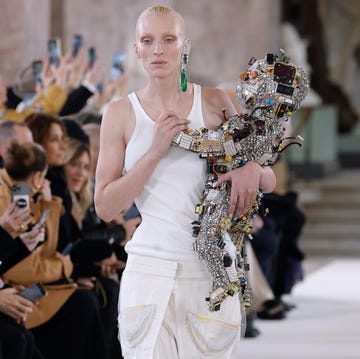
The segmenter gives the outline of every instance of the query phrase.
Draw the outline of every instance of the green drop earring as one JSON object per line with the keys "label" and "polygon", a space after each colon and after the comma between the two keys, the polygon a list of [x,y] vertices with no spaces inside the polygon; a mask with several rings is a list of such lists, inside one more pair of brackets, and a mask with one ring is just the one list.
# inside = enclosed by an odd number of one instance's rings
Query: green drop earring
{"label": "green drop earring", "polygon": [[191,43],[189,39],[185,39],[184,42],[184,47],[183,52],[181,56],[181,88],[182,92],[185,92],[187,90],[187,86],[186,67],[187,63],[188,63],[191,46]]}

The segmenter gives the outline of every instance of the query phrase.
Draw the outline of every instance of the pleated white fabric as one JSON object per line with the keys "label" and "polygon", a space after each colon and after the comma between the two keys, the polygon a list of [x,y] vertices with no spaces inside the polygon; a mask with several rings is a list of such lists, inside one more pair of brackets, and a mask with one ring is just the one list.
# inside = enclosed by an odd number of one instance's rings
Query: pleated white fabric
{"label": "pleated white fabric", "polygon": [[205,298],[208,294],[210,286],[210,279],[205,267],[200,261],[182,263],[138,255],[130,254],[128,260],[127,265],[122,277],[119,301],[119,335],[125,359],[206,359],[210,358],[227,359],[235,358],[233,354],[240,342],[241,330],[241,308],[239,296],[229,297],[223,303],[219,312],[209,312]]}

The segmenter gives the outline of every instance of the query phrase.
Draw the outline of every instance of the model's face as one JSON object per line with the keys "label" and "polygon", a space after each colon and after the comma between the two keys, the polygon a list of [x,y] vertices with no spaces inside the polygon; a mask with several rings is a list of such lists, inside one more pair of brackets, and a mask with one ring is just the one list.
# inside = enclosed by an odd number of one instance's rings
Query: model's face
{"label": "model's face", "polygon": [[145,70],[151,75],[155,77],[164,77],[174,72],[179,73],[181,55],[183,48],[184,36],[184,32],[179,19],[174,15],[147,15],[142,17],[138,25],[137,32],[137,40],[135,46],[137,57],[141,59]]}
{"label": "model's face", "polygon": [[44,141],[43,146],[46,150],[48,161],[49,166],[60,166],[64,164],[64,159],[66,147],[66,142],[64,134],[62,129],[60,125],[56,123],[53,123],[50,128],[49,132]]}
{"label": "model's face", "polygon": [[77,193],[82,189],[85,183],[89,179],[90,173],[90,158],[88,153],[85,151],[77,158],[72,160],[65,165],[65,171],[68,184],[70,190]]}

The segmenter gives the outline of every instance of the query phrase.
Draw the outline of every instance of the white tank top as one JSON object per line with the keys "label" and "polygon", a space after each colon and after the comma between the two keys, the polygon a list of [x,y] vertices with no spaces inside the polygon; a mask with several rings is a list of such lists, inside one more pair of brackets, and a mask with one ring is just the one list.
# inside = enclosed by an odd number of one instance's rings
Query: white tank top
{"label": "white tank top", "polygon": [[[193,261],[196,257],[193,247],[192,227],[191,222],[197,218],[194,210],[205,185],[206,173],[206,161],[199,158],[198,154],[171,145],[168,155],[161,160],[150,178],[135,202],[142,216],[142,222],[135,232],[131,240],[126,245],[126,252],[171,260],[182,261]],[[125,171],[129,171],[151,146],[154,129],[154,123],[144,110],[135,93],[130,93],[128,97],[134,109],[136,120],[135,128],[126,149],[125,160]],[[192,129],[197,129],[205,126],[203,121],[201,99],[201,86],[194,84],[194,95],[192,108],[188,118],[192,122],[188,125]]]}

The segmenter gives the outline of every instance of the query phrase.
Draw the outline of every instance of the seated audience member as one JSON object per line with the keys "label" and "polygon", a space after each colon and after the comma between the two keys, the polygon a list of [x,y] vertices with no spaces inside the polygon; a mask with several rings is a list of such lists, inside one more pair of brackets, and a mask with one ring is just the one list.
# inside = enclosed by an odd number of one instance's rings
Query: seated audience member
{"label": "seated audience member", "polygon": [[[58,226],[62,207],[60,198],[52,196],[49,183],[45,178],[47,167],[46,153],[40,145],[32,143],[19,144],[15,142],[10,145],[5,159],[5,167],[0,173],[3,183],[0,187],[0,214],[4,213],[12,201],[12,186],[21,182],[28,184],[31,189],[29,200],[30,204],[30,221],[28,229],[20,226],[10,233],[14,237],[20,236],[37,224],[44,211],[50,209],[44,224],[45,234],[45,241],[23,259],[6,271],[3,275],[4,283],[13,286],[19,284],[25,286],[41,281],[49,294],[41,300],[38,306],[33,307],[25,323],[27,328],[31,329],[38,347],[45,358],[94,358],[106,356],[103,328],[98,305],[87,290],[76,290],[76,286],[70,278],[73,266],[69,257],[62,255],[56,250],[58,237]],[[69,328],[77,335],[70,335]],[[66,339],[60,342],[58,338]]]}
{"label": "seated audience member", "polygon": [[3,289],[0,289],[0,357],[3,359],[41,359],[43,357],[36,347],[32,333],[26,329],[23,323],[26,319],[27,314],[32,312],[34,305],[32,302],[18,295],[17,296],[18,290],[14,288],[7,288]]}
{"label": "seated audience member", "polygon": [[74,270],[73,277],[77,279],[78,283],[82,283],[92,288],[95,286],[95,290],[101,304],[101,313],[103,319],[108,348],[112,358],[121,357],[119,341],[117,339],[117,326],[114,320],[117,316],[117,306],[119,286],[116,276],[114,276],[119,265],[109,239],[99,238],[88,239],[84,238],[83,229],[83,220],[93,197],[91,186],[91,176],[90,167],[91,163],[89,147],[84,143],[74,139],[68,140],[64,166],[67,182],[72,200],[71,221],[67,224],[73,227],[73,238],[77,238],[76,242],[72,242],[73,246],[70,252],[70,256],[74,264]]}
{"label": "seated audience member", "polygon": [[71,215],[71,209],[72,203],[70,193],[67,184],[63,165],[65,156],[67,136],[65,127],[63,122],[57,117],[42,113],[34,113],[26,117],[24,121],[31,131],[35,142],[39,144],[45,149],[47,157],[48,167],[46,178],[50,183],[52,194],[61,198],[65,210],[60,219],[60,226],[59,237],[57,249],[62,253],[69,241],[70,235],[70,230],[67,226],[68,220],[68,216]]}
{"label": "seated audience member", "polygon": [[32,250],[36,247],[38,243],[44,241],[44,228],[35,226],[28,232],[25,232],[14,238],[9,234],[18,231],[22,228],[26,228],[30,222],[30,210],[27,208],[19,208],[16,202],[12,202],[5,210],[0,219],[0,232],[1,238],[0,249],[1,247],[0,258],[1,265],[0,270],[0,274],[6,272],[7,270],[30,254]]}
{"label": "seated audience member", "polygon": [[[83,239],[82,233],[83,225],[83,220],[87,210],[92,200],[93,195],[91,190],[90,175],[90,152],[88,147],[83,143],[76,140],[70,139],[67,146],[64,167],[67,181],[72,201],[72,206],[71,213],[73,221],[69,225],[75,226],[74,232],[79,240],[72,248],[70,255],[74,263],[79,263],[79,270],[81,273],[81,264],[92,265],[92,270],[88,267],[86,268],[88,272],[88,277],[107,276],[113,271],[116,261],[111,262],[112,254],[112,248],[108,241],[94,239],[90,240]],[[104,265],[101,264],[104,259]],[[108,266],[112,268],[105,268]],[[82,275],[79,273],[77,276]]]}
{"label": "seated audience member", "polygon": [[[30,301],[16,294],[24,287],[12,288],[2,288],[3,284],[0,278],[0,358],[7,359],[42,359],[43,357],[36,347],[32,333],[23,325],[26,320],[27,314],[33,311],[34,304]],[[27,226],[29,219],[29,209],[25,208],[19,208],[15,203],[11,203],[0,218],[0,275],[27,256],[36,247],[38,243],[44,241],[44,230],[35,226],[30,232],[26,232],[13,239],[9,232],[14,232],[20,226]]]}
{"label": "seated audience member", "polygon": [[9,120],[5,121],[0,121],[0,156],[3,160],[7,153],[8,147],[11,141],[15,139],[20,143],[33,142],[33,138],[32,133],[29,129],[26,124]]}

